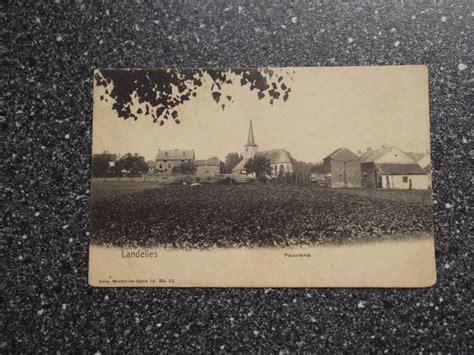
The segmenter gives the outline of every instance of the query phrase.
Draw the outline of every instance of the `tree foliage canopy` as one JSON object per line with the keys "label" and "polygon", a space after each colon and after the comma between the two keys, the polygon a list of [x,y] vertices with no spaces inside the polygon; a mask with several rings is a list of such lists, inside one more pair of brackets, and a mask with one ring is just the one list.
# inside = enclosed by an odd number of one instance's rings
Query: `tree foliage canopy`
{"label": "tree foliage canopy", "polygon": [[149,168],[146,162],[144,157],[136,154],[127,153],[121,158],[116,162],[116,169],[120,172],[123,170],[129,171],[132,176],[135,176],[147,173]]}
{"label": "tree foliage canopy", "polygon": [[197,96],[197,89],[203,85],[205,80],[211,80],[211,95],[214,101],[224,110],[227,105],[232,102],[232,97],[228,95],[223,96],[222,89],[224,85],[232,85],[236,79],[240,79],[239,84],[243,87],[248,87],[250,91],[255,91],[259,100],[267,100],[271,105],[276,100],[282,99],[286,101],[289,97],[291,90],[285,82],[285,78],[274,70],[266,68],[252,69],[100,69],[96,71],[94,76],[96,85],[105,87],[105,94],[100,96],[100,100],[113,100],[112,108],[117,112],[118,116],[125,119],[132,118],[136,120],[142,115],[150,117],[161,125],[171,118],[176,123],[180,123],[178,110],[179,106]]}
{"label": "tree foliage canopy", "polygon": [[91,172],[93,177],[104,177],[108,176],[113,173],[112,170],[113,167],[110,166],[110,162],[116,161],[116,155],[105,151],[100,154],[93,154],[91,162]]}
{"label": "tree foliage canopy", "polygon": [[245,168],[246,172],[249,173],[255,173],[257,178],[263,177],[263,176],[267,175],[271,175],[271,167],[270,162],[266,157],[262,156],[255,156],[257,157],[251,159],[246,163]]}
{"label": "tree foliage canopy", "polygon": [[237,166],[241,159],[241,156],[236,152],[232,152],[234,153],[229,153],[226,155],[225,162],[225,170],[227,173],[231,173],[233,168]]}
{"label": "tree foliage canopy", "polygon": [[172,173],[175,174],[187,175],[191,175],[195,174],[196,170],[196,169],[195,165],[191,162],[184,162],[174,167],[173,166]]}

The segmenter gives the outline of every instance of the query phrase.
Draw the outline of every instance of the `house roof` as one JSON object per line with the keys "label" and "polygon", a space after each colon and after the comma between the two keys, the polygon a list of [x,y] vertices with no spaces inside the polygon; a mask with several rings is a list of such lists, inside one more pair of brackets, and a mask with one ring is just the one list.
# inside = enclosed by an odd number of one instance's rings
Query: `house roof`
{"label": "house roof", "polygon": [[416,162],[417,162],[430,153],[424,153],[410,152],[406,152],[406,154],[410,156]]}
{"label": "house roof", "polygon": [[382,175],[426,175],[426,172],[419,165],[415,163],[411,164],[376,164],[375,165]]}
{"label": "house roof", "polygon": [[429,164],[425,167],[424,166],[424,171],[428,174],[430,173],[432,168],[432,164],[431,163]]}
{"label": "house roof", "polygon": [[347,148],[343,147],[338,149],[337,149],[325,157],[323,160],[330,159],[341,161],[349,161],[358,160],[361,158]]}
{"label": "house roof", "polygon": [[220,166],[220,160],[215,158],[209,158],[211,159],[199,160],[195,160],[194,163],[195,166]]}
{"label": "house roof", "polygon": [[163,150],[159,149],[157,155],[156,160],[194,160],[195,158],[194,150],[180,150],[176,149],[172,150]]}
{"label": "house roof", "polygon": [[382,157],[386,154],[396,148],[394,147],[386,147],[388,148],[384,148],[373,150],[368,151],[361,155],[361,163],[364,163],[373,162]]}

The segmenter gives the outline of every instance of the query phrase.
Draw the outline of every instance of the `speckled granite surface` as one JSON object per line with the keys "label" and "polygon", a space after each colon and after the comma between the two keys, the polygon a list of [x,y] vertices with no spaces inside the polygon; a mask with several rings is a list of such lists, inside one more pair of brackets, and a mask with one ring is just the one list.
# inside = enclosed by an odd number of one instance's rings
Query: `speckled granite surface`
{"label": "speckled granite surface", "polygon": [[[468,259],[472,254],[472,242],[468,237],[472,222],[468,213],[473,165],[468,163],[472,145],[468,85],[472,77],[472,42],[473,5],[471,1],[379,1],[248,2],[204,1],[152,2],[112,5],[105,1],[92,6],[87,2],[20,2],[4,4],[1,15],[5,40],[1,48],[4,67],[1,83],[3,142],[3,235],[1,239],[2,284],[0,351],[6,352],[86,350],[92,352],[129,351],[257,351],[410,350],[473,351],[471,269]],[[430,72],[432,138],[438,282],[434,288],[409,290],[317,289],[93,289],[87,286],[87,237],[91,125],[91,77],[95,67],[306,66],[397,64],[428,63]]]}

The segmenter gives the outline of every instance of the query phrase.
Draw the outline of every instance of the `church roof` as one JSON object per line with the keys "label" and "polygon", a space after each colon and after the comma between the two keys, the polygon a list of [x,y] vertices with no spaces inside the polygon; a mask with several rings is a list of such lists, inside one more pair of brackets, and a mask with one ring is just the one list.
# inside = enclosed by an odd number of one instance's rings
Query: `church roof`
{"label": "church roof", "polygon": [[237,172],[245,171],[245,164],[250,160],[246,158],[242,158],[240,162],[232,169],[232,171]]}
{"label": "church roof", "polygon": [[246,145],[247,146],[257,146],[257,144],[255,142],[254,136],[253,132],[252,121],[250,121],[249,128],[248,137],[248,141]]}
{"label": "church roof", "polygon": [[292,162],[290,153],[287,151],[283,149],[274,149],[272,150],[265,151],[259,152],[257,152],[257,156],[263,156],[268,159],[271,163],[275,164],[276,163],[290,163]]}
{"label": "church roof", "polygon": [[159,149],[157,155],[156,160],[194,160],[195,158],[194,150],[180,150],[176,149],[172,150],[163,150]]}
{"label": "church roof", "polygon": [[[283,149],[274,149],[272,150],[264,151],[256,153],[256,156],[262,156],[268,159],[271,164],[292,163],[292,158],[291,154],[287,151]],[[231,171],[238,172],[245,171],[245,166],[249,159],[247,158],[243,158]]]}

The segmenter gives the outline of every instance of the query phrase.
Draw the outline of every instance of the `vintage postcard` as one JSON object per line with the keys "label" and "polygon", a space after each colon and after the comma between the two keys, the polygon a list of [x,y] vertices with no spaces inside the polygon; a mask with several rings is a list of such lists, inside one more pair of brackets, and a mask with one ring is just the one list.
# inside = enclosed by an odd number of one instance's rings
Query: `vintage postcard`
{"label": "vintage postcard", "polygon": [[434,253],[429,121],[428,73],[426,65],[403,66],[206,69],[97,69],[94,73],[93,138],[91,170],[89,284],[98,287],[428,287],[436,282]]}

